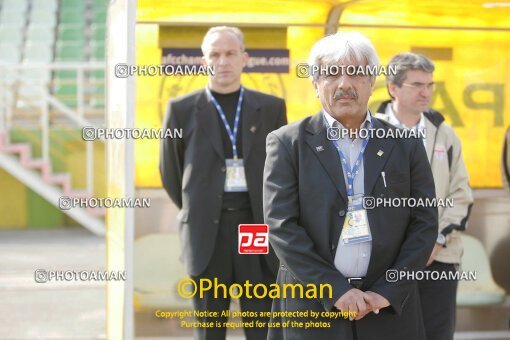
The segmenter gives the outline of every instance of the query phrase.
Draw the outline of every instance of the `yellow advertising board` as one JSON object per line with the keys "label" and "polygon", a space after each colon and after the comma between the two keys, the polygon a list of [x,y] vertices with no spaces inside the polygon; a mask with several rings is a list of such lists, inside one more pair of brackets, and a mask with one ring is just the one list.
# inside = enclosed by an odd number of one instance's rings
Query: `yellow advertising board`
{"label": "yellow advertising board", "polygon": [[[368,1],[349,7],[342,16],[339,29],[356,29],[367,35],[375,46],[382,64],[386,64],[393,55],[400,52],[413,51],[425,54],[434,61],[436,68],[434,75],[437,85],[431,106],[445,115],[446,122],[454,128],[463,144],[463,151],[472,186],[476,188],[501,187],[500,160],[504,132],[510,121],[510,112],[506,99],[510,97],[510,30],[489,27],[491,16],[485,12],[479,20],[464,19],[467,10],[448,13],[449,17],[441,22],[428,4],[418,16],[408,1],[400,1],[401,9],[395,6],[382,16],[380,11],[385,8]],[[279,7],[284,1],[275,1],[275,15],[270,24],[267,15],[254,16],[257,12],[256,6],[252,7],[252,17],[247,8],[240,8],[237,16],[232,11],[220,14],[213,8],[201,7],[194,16],[186,16],[184,6],[174,7],[175,12],[165,12],[166,6],[153,11],[146,5],[151,2],[146,0],[142,11],[138,12],[136,35],[137,65],[161,64],[162,47],[178,47],[199,48],[201,39],[208,27],[202,23],[214,18],[217,24],[219,17],[235,26],[237,21],[245,33],[247,48],[287,48],[290,52],[290,66],[288,74],[248,73],[243,75],[242,83],[247,87],[282,97],[286,100],[289,122],[317,113],[320,107],[309,79],[296,76],[296,65],[306,62],[311,46],[324,35],[324,27],[316,23],[326,20],[328,10],[322,6],[309,4],[309,11],[302,7],[303,20],[309,20],[310,25],[296,24],[298,8],[290,8],[286,17]],[[168,100],[205,86],[207,76],[173,76],[159,77],[137,76],[136,127],[161,128],[166,104]],[[161,187],[158,169],[159,155],[159,140],[137,140],[135,144],[136,187]],[[384,76],[378,76],[370,107],[373,112],[381,101],[389,99],[385,86]],[[494,11],[493,22],[507,23],[502,16]],[[174,25],[164,21],[165,14],[181,22]],[[305,2],[296,1],[296,7]],[[260,24],[266,19],[267,25]]]}

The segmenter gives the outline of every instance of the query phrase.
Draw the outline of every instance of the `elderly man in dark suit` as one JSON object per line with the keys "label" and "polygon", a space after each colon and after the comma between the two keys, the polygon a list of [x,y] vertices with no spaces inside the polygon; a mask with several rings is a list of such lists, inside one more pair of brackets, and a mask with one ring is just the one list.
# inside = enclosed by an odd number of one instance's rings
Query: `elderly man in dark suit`
{"label": "elderly man in dark suit", "polygon": [[[322,105],[323,111],[268,134],[266,150],[267,154],[264,172],[264,216],[270,230],[270,241],[280,261],[278,284],[331,285],[332,295],[317,298],[281,297],[273,301],[273,311],[303,311],[326,312],[338,310],[350,315],[349,319],[329,319],[325,314],[323,318],[295,319],[299,321],[325,322],[318,326],[270,328],[268,339],[357,339],[361,340],[384,339],[421,340],[425,337],[416,282],[407,276],[395,281],[393,276],[386,278],[388,270],[411,271],[423,270],[434,245],[437,234],[437,207],[372,207],[367,198],[431,199],[435,196],[433,179],[423,144],[419,138],[390,138],[396,127],[372,117],[367,107],[375,81],[375,75],[368,72],[333,72],[333,67],[353,65],[357,69],[378,66],[378,58],[372,43],[359,32],[340,32],[319,40],[312,49],[308,65],[323,67],[312,71],[314,88]],[[333,128],[351,133],[367,129],[379,130],[374,134],[331,135]],[[281,322],[289,321],[288,314],[283,314]]]}
{"label": "elderly man in dark suit", "polygon": [[[183,130],[183,139],[167,139],[162,142],[161,148],[160,171],[163,185],[170,197],[180,210],[178,215],[180,234],[183,249],[182,258],[188,273],[196,280],[217,278],[219,283],[229,286],[234,283],[269,284],[274,283],[278,266],[278,261],[272,250],[266,255],[242,255],[238,253],[238,224],[263,223],[262,200],[262,180],[265,155],[265,140],[268,133],[286,124],[286,103],[281,99],[242,87],[240,74],[249,57],[244,50],[244,38],[242,32],[235,27],[212,27],[204,37],[202,48],[204,54],[203,63],[215,68],[215,74],[210,77],[208,87],[172,100],[168,104],[164,127],[172,129],[179,128]],[[230,298],[214,298],[211,290],[205,292],[204,298],[194,297],[194,308],[199,311],[218,312],[229,309]],[[198,339],[224,339],[226,330],[223,324],[228,317],[202,319],[199,321],[219,321],[223,327],[199,328],[195,331]],[[253,312],[270,311],[271,299],[251,299],[241,297],[241,309]],[[258,340],[266,337],[267,328],[245,328],[246,338]]]}

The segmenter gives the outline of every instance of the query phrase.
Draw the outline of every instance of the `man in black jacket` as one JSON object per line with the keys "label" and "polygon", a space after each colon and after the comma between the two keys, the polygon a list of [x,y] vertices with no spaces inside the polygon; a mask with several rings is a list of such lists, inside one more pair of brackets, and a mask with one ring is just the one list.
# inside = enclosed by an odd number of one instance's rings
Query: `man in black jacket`
{"label": "man in black jacket", "polygon": [[[180,236],[183,250],[182,256],[187,272],[196,281],[203,279],[215,280],[229,287],[233,283],[270,284],[274,282],[278,261],[271,248],[268,255],[246,255],[238,253],[238,224],[263,223],[262,202],[262,179],[265,156],[265,140],[268,133],[286,124],[286,103],[281,99],[242,87],[240,75],[249,57],[244,50],[244,38],[242,32],[235,27],[212,27],[205,36],[202,45],[203,63],[216,68],[206,88],[172,100],[168,104],[164,128],[183,129],[183,139],[165,139],[161,146],[160,171],[164,188],[180,210],[178,215]],[[202,299],[195,295],[193,302],[196,310],[211,312],[229,310],[230,298],[214,298],[209,290]],[[270,311],[271,299],[249,299],[245,296],[240,298],[242,311]],[[200,339],[224,339],[227,329],[223,327],[198,328],[195,335]],[[267,328],[254,327],[245,329],[247,338],[256,340],[266,338]],[[227,322],[227,317],[200,319],[201,320]]]}

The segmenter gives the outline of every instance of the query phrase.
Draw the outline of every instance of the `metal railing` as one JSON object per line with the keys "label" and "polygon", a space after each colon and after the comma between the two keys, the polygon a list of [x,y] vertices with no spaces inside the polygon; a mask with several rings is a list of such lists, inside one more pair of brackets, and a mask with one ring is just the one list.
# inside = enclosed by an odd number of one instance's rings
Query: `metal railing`
{"label": "metal railing", "polygon": [[[59,115],[66,118],[65,123],[59,122],[58,127],[80,128],[98,125],[105,126],[105,108],[98,110],[86,104],[86,89],[94,86],[101,85],[101,80],[97,83],[97,76],[93,82],[94,77],[85,77],[93,71],[105,70],[105,64],[98,62],[77,63],[7,64],[0,62],[0,121],[0,129],[9,143],[10,130],[14,128],[17,121],[23,122],[24,117],[34,119],[38,114],[37,124],[41,131],[41,158],[46,162],[51,163],[50,154],[50,130],[58,124],[52,123],[52,117]],[[52,71],[68,71],[76,73],[76,77],[63,78],[62,84],[76,86],[76,107],[70,106],[52,94],[53,83],[51,75]],[[92,194],[94,190],[94,142],[86,142],[86,191]],[[96,119],[94,123],[88,119],[89,114],[94,114]],[[103,114],[98,124],[97,117],[98,111]],[[47,77],[38,77],[30,74],[43,74]]]}

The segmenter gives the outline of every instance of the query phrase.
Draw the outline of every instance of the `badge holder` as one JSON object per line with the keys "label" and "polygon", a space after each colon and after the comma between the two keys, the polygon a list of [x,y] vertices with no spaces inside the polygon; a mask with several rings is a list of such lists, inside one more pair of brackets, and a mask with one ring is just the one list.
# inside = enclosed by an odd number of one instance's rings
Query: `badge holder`
{"label": "badge holder", "polygon": [[225,192],[244,192],[248,191],[247,189],[247,185],[246,181],[244,168],[243,159],[226,159],[226,177],[224,189]]}
{"label": "badge holder", "polygon": [[372,239],[366,210],[363,207],[363,194],[357,194],[359,195],[349,196],[348,211],[345,218],[341,235],[341,240],[345,245],[350,244],[356,244],[371,241]]}

